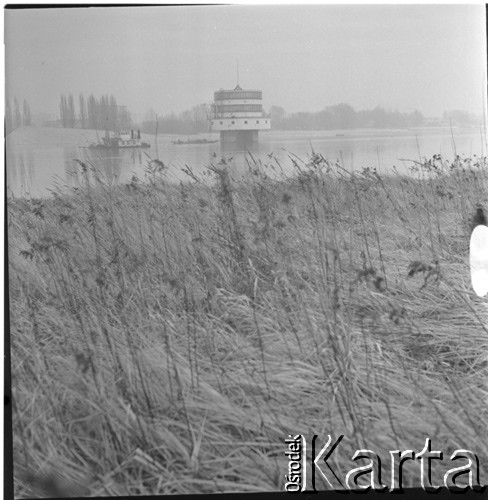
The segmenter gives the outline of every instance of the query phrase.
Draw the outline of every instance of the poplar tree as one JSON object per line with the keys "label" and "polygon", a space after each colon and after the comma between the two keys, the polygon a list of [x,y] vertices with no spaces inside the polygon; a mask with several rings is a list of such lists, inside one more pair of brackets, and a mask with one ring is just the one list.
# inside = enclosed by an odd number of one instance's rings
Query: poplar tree
{"label": "poplar tree", "polygon": [[6,134],[10,133],[13,129],[13,119],[11,106],[10,101],[6,101],[5,112],[5,124]]}
{"label": "poplar tree", "polygon": [[79,94],[79,117],[81,126],[84,130],[86,128],[87,114],[86,106],[85,101],[83,94]]}
{"label": "poplar tree", "polygon": [[63,94],[60,99],[60,116],[61,122],[63,127],[66,128],[68,124],[68,116],[67,101],[65,95]]}
{"label": "poplar tree", "polygon": [[23,112],[22,121],[23,125],[30,126],[31,124],[31,116],[30,107],[26,100],[24,98],[23,105]]}
{"label": "poplar tree", "polygon": [[68,127],[70,128],[74,128],[76,119],[75,116],[75,109],[73,96],[71,93],[68,97],[67,106],[67,112],[68,116],[67,119]]}
{"label": "poplar tree", "polygon": [[19,105],[17,98],[14,98],[14,116],[13,127],[14,129],[22,125],[22,118]]}

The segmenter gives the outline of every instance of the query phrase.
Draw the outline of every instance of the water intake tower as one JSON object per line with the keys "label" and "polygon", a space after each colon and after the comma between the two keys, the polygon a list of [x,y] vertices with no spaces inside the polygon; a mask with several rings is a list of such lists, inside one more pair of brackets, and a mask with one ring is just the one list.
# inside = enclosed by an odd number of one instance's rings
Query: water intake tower
{"label": "water intake tower", "polygon": [[212,106],[211,123],[211,127],[212,131],[220,131],[220,141],[222,149],[239,150],[249,149],[253,146],[258,144],[259,138],[258,134],[260,130],[266,130],[270,129],[271,123],[270,116],[263,112],[262,105],[262,91],[256,90],[244,90],[238,85],[232,90],[219,90],[214,92],[214,102]]}

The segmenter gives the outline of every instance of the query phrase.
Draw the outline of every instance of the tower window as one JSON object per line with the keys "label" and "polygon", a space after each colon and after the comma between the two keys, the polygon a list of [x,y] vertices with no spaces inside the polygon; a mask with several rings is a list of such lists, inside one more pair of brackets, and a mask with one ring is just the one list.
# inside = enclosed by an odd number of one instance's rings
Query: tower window
{"label": "tower window", "polygon": [[222,123],[224,122],[220,121],[220,125],[224,124]]}
{"label": "tower window", "polygon": [[234,120],[230,123],[234,124],[236,122]]}
{"label": "tower window", "polygon": [[259,124],[259,120],[256,120],[256,123]]}
{"label": "tower window", "polygon": [[247,119],[245,122],[244,120],[244,124],[247,124],[248,123]]}

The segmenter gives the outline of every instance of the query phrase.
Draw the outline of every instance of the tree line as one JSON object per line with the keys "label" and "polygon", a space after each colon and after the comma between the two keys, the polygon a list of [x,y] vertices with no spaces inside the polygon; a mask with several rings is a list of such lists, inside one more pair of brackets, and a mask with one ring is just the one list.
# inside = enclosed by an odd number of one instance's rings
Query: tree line
{"label": "tree line", "polygon": [[130,128],[132,120],[130,114],[125,106],[118,105],[114,96],[107,94],[97,98],[91,93],[86,100],[83,94],[79,94],[78,105],[76,110],[75,101],[72,94],[66,96],[63,94],[60,98],[60,119],[61,125],[65,128],[81,128],[110,130],[115,131]]}
{"label": "tree line", "polygon": [[466,111],[460,110],[452,110],[450,111],[444,111],[442,118],[444,121],[453,125],[463,126],[464,125],[477,125],[481,122],[481,118],[477,116]]}
{"label": "tree line", "polygon": [[6,101],[5,110],[5,125],[7,134],[13,131],[18,127],[24,125],[29,127],[32,123],[32,119],[31,115],[30,106],[25,99],[23,100],[22,109],[16,96],[11,103],[10,99]]}
{"label": "tree line", "polygon": [[[356,111],[352,106],[343,103],[327,107],[323,111],[311,112],[299,112],[288,114],[281,106],[271,106],[270,111],[272,128],[284,130],[316,130],[366,128],[406,128],[419,126],[423,123],[424,117],[418,110],[409,113],[387,110],[379,106],[372,110]],[[209,132],[209,107],[205,104],[201,104],[178,114],[172,113],[162,116],[157,116],[153,110],[148,111],[140,126],[141,130],[146,133],[155,133],[157,124],[157,133],[169,133],[186,135]]]}
{"label": "tree line", "polygon": [[204,103],[194,106],[190,109],[177,114],[173,112],[165,115],[158,116],[154,110],[149,110],[140,125],[141,132],[154,134],[157,129],[157,133],[177,134],[188,135],[200,133],[204,133],[209,131],[209,106]]}
{"label": "tree line", "polygon": [[353,107],[348,104],[343,103],[327,107],[321,111],[315,112],[297,112],[289,114],[280,106],[272,106],[270,110],[271,118],[272,128],[276,129],[293,130],[319,130],[365,128],[404,128],[413,127],[421,125],[424,119],[423,115],[417,110],[410,113],[402,113],[398,111],[387,110],[379,106],[371,110],[356,111]]}

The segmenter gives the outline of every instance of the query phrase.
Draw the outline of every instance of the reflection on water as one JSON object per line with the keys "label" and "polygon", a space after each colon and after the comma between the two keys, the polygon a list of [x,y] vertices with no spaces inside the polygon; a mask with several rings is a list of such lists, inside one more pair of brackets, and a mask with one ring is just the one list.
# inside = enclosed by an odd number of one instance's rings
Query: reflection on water
{"label": "reflection on water", "polygon": [[65,149],[65,184],[69,187],[79,187],[84,185],[87,179],[94,182],[96,174],[97,180],[108,186],[117,184],[123,180],[122,172],[131,170],[135,172],[140,171],[146,158],[141,150],[106,150],[100,149],[92,150],[85,148],[78,152],[76,159],[71,151]]}
{"label": "reflection on water", "polygon": [[124,149],[114,150],[92,149],[79,146],[96,140],[94,131],[25,127],[15,131],[7,137],[7,178],[8,194],[16,196],[45,196],[53,189],[73,188],[82,185],[86,177],[83,173],[83,165],[93,166],[102,182],[109,185],[130,181],[133,176],[143,179],[151,159],[159,159],[166,166],[166,176],[170,183],[189,180],[184,171],[189,169],[197,175],[201,175],[210,164],[216,165],[223,158],[234,174],[240,174],[248,169],[248,162],[261,161],[267,168],[291,172],[295,162],[306,162],[314,151],[335,162],[339,161],[344,168],[352,170],[375,166],[381,173],[388,173],[394,166],[400,171],[406,172],[410,161],[439,154],[452,159],[455,153],[465,156],[482,156],[486,150],[483,135],[476,129],[456,129],[452,135],[450,130],[334,131],[272,131],[260,134],[260,142],[247,151],[221,151],[220,143],[204,144],[172,144],[173,136],[158,136],[158,143],[150,135],[142,138],[151,144],[151,149]]}

